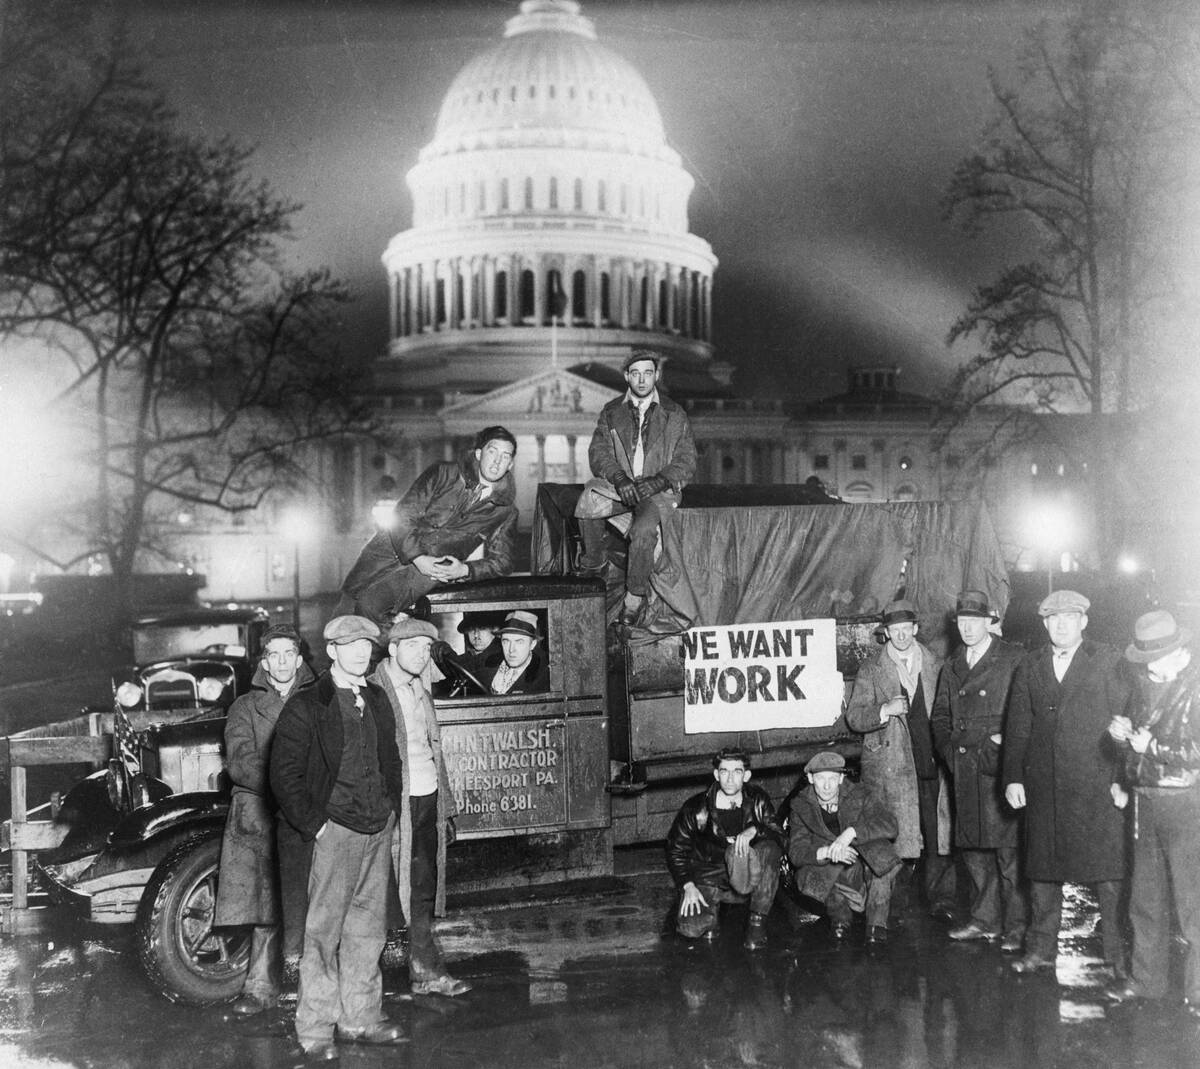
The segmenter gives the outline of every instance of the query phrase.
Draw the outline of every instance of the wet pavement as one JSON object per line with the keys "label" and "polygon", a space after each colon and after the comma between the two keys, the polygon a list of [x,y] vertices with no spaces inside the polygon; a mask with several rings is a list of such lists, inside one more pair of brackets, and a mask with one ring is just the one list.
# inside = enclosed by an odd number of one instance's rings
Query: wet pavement
{"label": "wet pavement", "polygon": [[[462,999],[412,998],[403,979],[390,975],[385,1010],[409,1029],[411,1042],[391,1049],[344,1047],[342,1066],[480,1067],[569,1069],[775,1066],[834,1067],[1135,1067],[1141,1069],[1200,1067],[1200,1029],[1174,1003],[1148,1008],[1106,1007],[1093,906],[1082,891],[1069,889],[1057,973],[1015,977],[995,946],[951,944],[944,926],[912,908],[885,949],[865,948],[860,929],[844,947],[832,943],[825,923],[779,903],[770,920],[770,946],[752,955],[740,947],[744,914],[727,908],[725,927],[715,945],[685,943],[666,932],[674,895],[654,849],[624,854],[619,875],[597,892],[502,908],[457,908],[438,927],[452,970],[476,986]],[[0,1066],[9,1069],[188,1067],[278,1069],[303,1063],[291,1034],[292,998],[270,1014],[248,1022],[232,1021],[222,1008],[196,1009],[172,1005],[149,991],[137,968],[127,934],[65,922],[43,936],[0,940]]]}

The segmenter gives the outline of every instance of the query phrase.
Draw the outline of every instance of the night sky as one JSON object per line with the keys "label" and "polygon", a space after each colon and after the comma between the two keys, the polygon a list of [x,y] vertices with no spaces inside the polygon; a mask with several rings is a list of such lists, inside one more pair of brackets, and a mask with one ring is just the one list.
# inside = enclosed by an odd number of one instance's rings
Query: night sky
{"label": "night sky", "polygon": [[[903,389],[936,392],[960,353],[947,352],[943,339],[974,285],[988,278],[1012,251],[999,236],[969,239],[941,217],[940,199],[956,161],[978,144],[989,113],[988,65],[1009,73],[1024,30],[1041,19],[1060,19],[1066,5],[995,0],[885,3],[860,0],[594,3],[583,4],[602,41],[641,72],[660,105],[670,142],[697,181],[691,202],[691,230],[709,241],[720,261],[715,280],[714,317],[718,355],[738,367],[735,383],[743,392],[814,399],[844,389],[846,365],[877,362],[901,364]],[[379,257],[392,235],[409,226],[411,205],[403,177],[431,136],[443,94],[468,58],[499,40],[516,2],[433,3],[188,0],[131,7],[133,38],[146,66],[188,126],[214,136],[228,133],[258,148],[251,167],[283,194],[304,203],[292,256],[297,266],[329,265],[358,295],[346,341],[351,349],[378,354],[386,344],[386,283]]]}

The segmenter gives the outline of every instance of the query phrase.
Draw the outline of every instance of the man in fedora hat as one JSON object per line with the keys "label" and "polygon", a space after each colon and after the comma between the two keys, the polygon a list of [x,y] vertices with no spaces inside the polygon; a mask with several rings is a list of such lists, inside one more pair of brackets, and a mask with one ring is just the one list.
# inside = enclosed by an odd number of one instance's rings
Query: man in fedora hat
{"label": "man in fedora hat", "polygon": [[1079,592],[1058,589],[1045,598],[1037,609],[1051,642],[1025,656],[1015,672],[1008,708],[1003,750],[1004,796],[1012,809],[1025,812],[1024,874],[1030,881],[1031,920],[1023,956],[1011,966],[1019,973],[1054,970],[1064,882],[1091,885],[1099,902],[1104,955],[1117,976],[1124,976],[1126,962],[1120,905],[1126,874],[1124,815],[1112,805],[1112,785],[1118,780],[1117,753],[1105,733],[1111,719],[1124,713],[1131,689],[1118,651],[1084,637],[1091,602]]}
{"label": "man in fedora hat", "polygon": [[643,611],[661,518],[679,505],[680,493],[696,472],[697,453],[688,417],[682,408],[659,390],[662,356],[651,349],[634,348],[623,364],[627,392],[602,407],[589,447],[589,462],[593,477],[586,485],[576,508],[584,548],[577,574],[603,576],[606,567],[605,522],[608,518],[632,512],[624,600],[618,620],[627,627],[637,622]]}
{"label": "man in fedora hat", "polygon": [[929,710],[935,694],[941,659],[916,639],[919,627],[915,605],[903,598],[887,604],[881,616],[885,642],[860,665],[845,715],[849,727],[862,735],[861,779],[893,814],[899,825],[895,848],[910,870],[915,859],[923,858],[923,878],[930,914],[941,919],[952,920],[955,901],[954,863],[949,856],[949,802],[940,808],[943,815],[939,828],[939,796],[945,785],[945,775],[934,750]]}
{"label": "man in fedora hat", "polygon": [[464,636],[464,652],[455,659],[465,668],[479,679],[497,664],[501,657],[500,645],[497,636],[500,621],[488,613],[466,613],[458,625],[458,632]]}
{"label": "man in fedora hat", "polygon": [[329,621],[323,631],[331,666],[312,686],[291,694],[280,713],[270,760],[270,785],[286,821],[312,849],[295,1027],[302,1049],[313,1060],[336,1060],[335,1033],[338,1040],[371,1044],[393,1044],[406,1039],[401,1028],[384,1019],[379,959],[386,940],[388,880],[393,832],[402,805],[403,779],[395,721],[386,694],[365,678],[381,632],[371,619],[344,614]]}
{"label": "man in fedora hat", "polygon": [[471,990],[471,984],[449,975],[434,935],[434,915],[445,911],[446,848],[453,839],[453,822],[457,809],[448,778],[437,720],[425,676],[438,631],[430,621],[400,615],[390,628],[387,638],[389,656],[381,662],[371,678],[387,695],[395,718],[398,749],[403,760],[401,806],[392,849],[400,903],[409,931],[409,974],[413,994],[455,997]]}
{"label": "man in fedora hat", "polygon": [[752,782],[749,756],[739,748],[725,748],[713,756],[713,785],[688,799],[680,809],[667,836],[666,851],[668,868],[680,894],[675,923],[677,932],[683,937],[713,939],[718,932],[720,903],[748,900],[750,911],[744,945],[752,951],[766,944],[766,919],[777,891],[783,838],[768,793]]}
{"label": "man in fedora hat", "polygon": [[888,938],[887,922],[893,883],[901,862],[894,845],[899,828],[894,814],[864,785],[845,780],[845,758],[835,751],[821,751],[808,761],[804,770],[809,784],[790,803],[788,857],[795,870],[797,891],[825,905],[834,939],[840,942],[848,936],[853,912],[865,912],[867,944],[883,944]]}
{"label": "man in fedora hat", "polygon": [[484,681],[492,694],[532,694],[548,692],[550,688],[549,665],[538,649],[540,639],[538,619],[535,613],[517,609],[508,614],[498,632],[503,657]]}
{"label": "man in fedora hat", "polygon": [[1000,787],[1000,757],[1005,711],[1015,670],[1024,652],[1018,646],[1001,640],[991,632],[1000,617],[986,592],[968,589],[957,595],[955,617],[962,644],[942,666],[931,716],[935,746],[952,775],[955,806],[955,845],[960,849],[973,888],[969,922],[949,932],[951,940],[999,940],[1004,952],[1020,952],[1026,927],[1026,904],[1019,878],[1019,817],[1004,801]]}
{"label": "man in fedora hat", "polygon": [[[1171,936],[1171,896],[1180,933],[1187,945],[1184,966],[1185,1009],[1194,1017],[1200,1017],[1200,663],[1193,654],[1191,630],[1178,625],[1171,612],[1157,610],[1140,616],[1134,626],[1134,640],[1125,651],[1126,660],[1139,667],[1131,715],[1114,717],[1108,730],[1125,757],[1125,776],[1134,793],[1133,873],[1129,908],[1133,937],[1130,977],[1109,990],[1116,1001],[1141,998],[1162,999],[1167,993]],[[1126,804],[1127,796],[1117,795],[1118,806]]]}

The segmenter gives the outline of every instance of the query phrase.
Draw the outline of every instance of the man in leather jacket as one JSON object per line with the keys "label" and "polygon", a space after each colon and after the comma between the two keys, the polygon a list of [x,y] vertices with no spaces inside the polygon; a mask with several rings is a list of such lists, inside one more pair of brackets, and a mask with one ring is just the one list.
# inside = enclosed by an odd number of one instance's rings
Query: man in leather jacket
{"label": "man in leather jacket", "polygon": [[724,748],[713,757],[714,785],[684,802],[668,834],[666,849],[668,868],[681,894],[675,922],[678,933],[687,938],[715,939],[719,926],[719,903],[749,900],[750,912],[744,946],[753,951],[766,944],[765,922],[778,886],[783,837],[768,792],[749,782],[752,774],[748,755],[738,748]]}
{"label": "man in leather jacket", "polygon": [[[1126,781],[1134,793],[1133,871],[1129,910],[1133,936],[1130,980],[1117,982],[1108,993],[1116,1001],[1165,998],[1169,977],[1171,898],[1186,947],[1184,974],[1185,1007],[1192,1016],[1200,1018],[1200,661],[1193,656],[1191,631],[1178,625],[1171,613],[1159,609],[1139,617],[1134,626],[1134,641],[1125,649],[1126,660],[1145,669],[1138,676],[1132,716],[1115,716],[1108,729],[1125,754]],[[1114,788],[1114,800],[1121,809],[1129,802],[1126,790]]]}

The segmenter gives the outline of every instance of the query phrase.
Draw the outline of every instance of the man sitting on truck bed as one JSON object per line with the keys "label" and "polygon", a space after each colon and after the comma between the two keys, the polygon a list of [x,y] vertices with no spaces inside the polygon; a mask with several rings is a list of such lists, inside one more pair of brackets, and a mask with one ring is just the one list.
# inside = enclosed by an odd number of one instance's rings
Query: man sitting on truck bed
{"label": "man sitting on truck bed", "polygon": [[681,894],[675,926],[681,937],[715,939],[719,928],[719,903],[749,901],[750,911],[744,946],[753,951],[766,944],[766,922],[778,885],[783,836],[767,791],[749,782],[752,774],[748,754],[737,748],[725,748],[713,756],[714,785],[684,802],[669,832],[666,847],[668,868]]}
{"label": "man sitting on truck bed", "polygon": [[594,478],[588,481],[576,507],[584,549],[578,570],[581,575],[602,576],[605,570],[604,525],[607,518],[632,512],[624,601],[618,621],[628,627],[638,622],[643,612],[661,517],[679,504],[681,491],[695,473],[697,453],[688,417],[681,407],[659,391],[662,356],[652,350],[635,348],[623,364],[627,393],[603,406],[589,446],[589,462]]}

